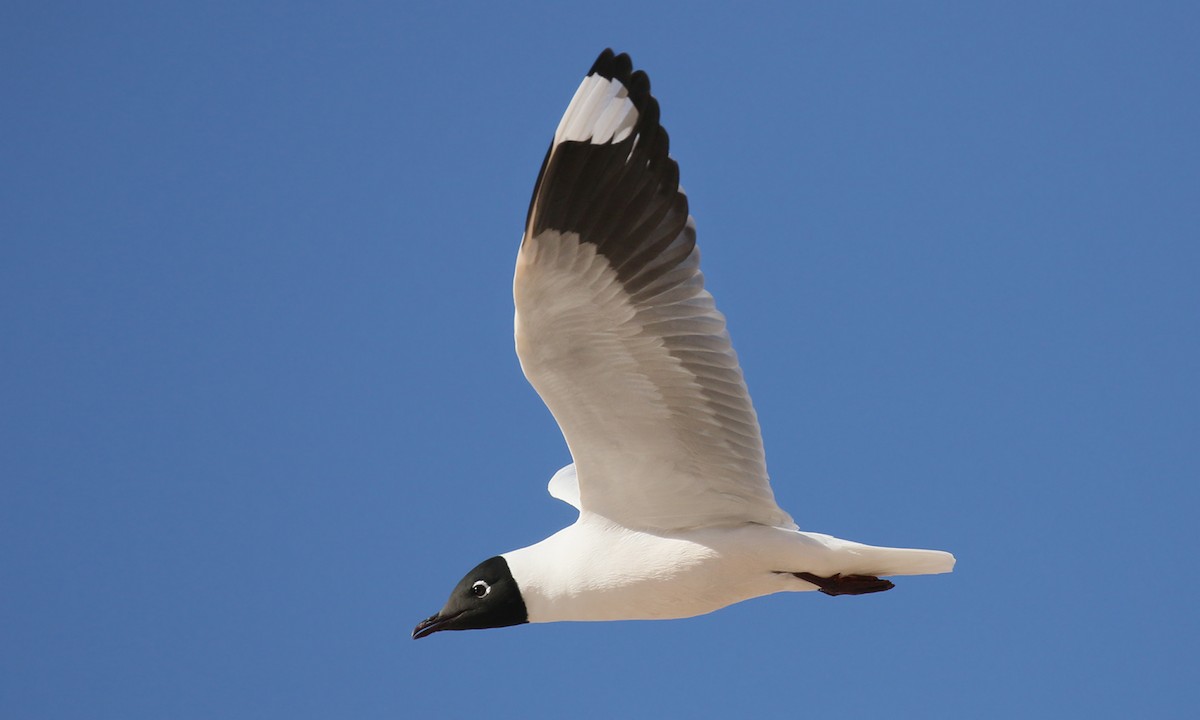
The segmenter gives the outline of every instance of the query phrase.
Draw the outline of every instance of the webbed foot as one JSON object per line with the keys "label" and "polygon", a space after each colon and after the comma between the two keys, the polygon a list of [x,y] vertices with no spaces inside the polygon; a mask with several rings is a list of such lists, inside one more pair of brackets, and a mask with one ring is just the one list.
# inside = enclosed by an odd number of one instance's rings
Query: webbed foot
{"label": "webbed foot", "polygon": [[873,576],[863,575],[846,575],[836,574],[830,577],[820,577],[808,572],[792,572],[794,576],[818,587],[819,591],[829,596],[868,594],[892,589],[894,585],[891,581]]}

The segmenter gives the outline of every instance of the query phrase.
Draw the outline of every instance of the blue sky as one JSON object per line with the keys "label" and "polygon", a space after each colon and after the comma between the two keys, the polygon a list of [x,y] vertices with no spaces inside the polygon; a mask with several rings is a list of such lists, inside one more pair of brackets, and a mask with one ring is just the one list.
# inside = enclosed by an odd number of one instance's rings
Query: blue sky
{"label": "blue sky", "polygon": [[[0,713],[8,718],[813,717],[887,713],[900,718],[1189,717],[1197,702],[1196,513],[1200,472],[1200,93],[1200,12],[1193,3],[793,3],[740,8],[615,2],[602,5],[354,3],[8,3],[0,11],[0,175]],[[532,185],[555,124],[595,54],[611,45],[650,73],[698,226],[708,285],[728,319],[762,424],[776,496],[805,528],[878,544],[946,548],[959,556],[954,575],[900,580],[892,592],[867,597],[771,596],[688,621],[530,626],[408,640],[412,625],[438,608],[460,575],[485,557],[538,540],[573,520],[571,510],[545,494],[545,480],[570,458],[552,419],[521,375],[512,347],[511,271]]]}

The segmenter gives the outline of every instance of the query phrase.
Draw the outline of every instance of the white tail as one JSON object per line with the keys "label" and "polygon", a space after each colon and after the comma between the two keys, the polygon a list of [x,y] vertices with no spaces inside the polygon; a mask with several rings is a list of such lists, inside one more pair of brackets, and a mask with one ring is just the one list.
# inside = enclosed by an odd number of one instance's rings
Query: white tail
{"label": "white tail", "polygon": [[838,570],[843,574],[856,574],[880,576],[938,574],[952,572],[957,559],[950,553],[937,550],[882,547],[868,545],[812,533],[802,533],[819,539],[830,548],[836,550]]}

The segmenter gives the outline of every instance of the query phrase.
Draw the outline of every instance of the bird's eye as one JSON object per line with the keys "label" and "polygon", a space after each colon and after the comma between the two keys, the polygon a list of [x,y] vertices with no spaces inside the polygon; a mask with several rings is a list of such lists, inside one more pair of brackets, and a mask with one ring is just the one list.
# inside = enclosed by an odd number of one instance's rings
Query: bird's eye
{"label": "bird's eye", "polygon": [[471,591],[474,596],[478,598],[482,598],[486,596],[490,593],[490,588],[489,584],[481,580],[474,582],[471,588]]}

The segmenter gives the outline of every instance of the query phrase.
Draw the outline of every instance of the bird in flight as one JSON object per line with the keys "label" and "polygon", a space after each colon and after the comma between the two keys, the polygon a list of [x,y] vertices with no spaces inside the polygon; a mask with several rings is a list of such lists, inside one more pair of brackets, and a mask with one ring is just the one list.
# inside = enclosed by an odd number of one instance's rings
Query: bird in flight
{"label": "bird in flight", "polygon": [[460,579],[441,611],[416,625],[414,639],[440,631],[493,628],[540,622],[683,618],[704,614],[744,600],[773,593],[817,590],[828,595],[858,595],[892,589],[886,576],[950,573],[956,559],[943,551],[877,547],[801,530],[775,501],[767,473],[759,426],[723,317],[704,287],[694,224],[646,73],[634,70],[629,56],[605,49],[581,83],[558,126],[536,182],[517,261],[514,282],[516,348],[522,370],[558,422],[574,461],[550,478],[549,493],[579,510],[577,522],[536,544],[487,559]]}

